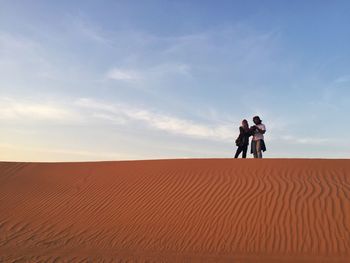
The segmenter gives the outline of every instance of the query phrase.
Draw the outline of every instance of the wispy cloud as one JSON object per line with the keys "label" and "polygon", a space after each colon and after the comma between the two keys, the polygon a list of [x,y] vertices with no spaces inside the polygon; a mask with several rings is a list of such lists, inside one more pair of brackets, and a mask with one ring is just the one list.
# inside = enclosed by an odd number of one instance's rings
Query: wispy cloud
{"label": "wispy cloud", "polygon": [[101,44],[107,46],[111,46],[112,44],[112,40],[104,30],[96,23],[94,23],[89,19],[81,12],[77,13],[79,14],[69,15],[66,17],[69,24],[67,26],[71,27],[82,36],[98,44]]}
{"label": "wispy cloud", "polygon": [[126,81],[130,81],[139,79],[140,77],[138,73],[134,71],[121,69],[117,68],[113,68],[106,73],[106,76],[108,79]]}
{"label": "wispy cloud", "polygon": [[326,145],[326,144],[331,142],[331,139],[327,138],[323,138],[307,137],[300,137],[288,135],[283,135],[285,136],[280,136],[280,139],[287,142],[295,144],[314,145]]}
{"label": "wispy cloud", "polygon": [[165,132],[176,135],[188,136],[194,138],[215,140],[218,141],[226,141],[232,139],[232,134],[231,123],[227,125],[213,123],[211,124],[198,123],[192,120],[180,118],[151,109],[136,107],[120,103],[109,103],[88,98],[81,98],[74,101],[70,100],[63,102],[60,100],[53,102],[49,100],[40,101],[36,99],[1,98],[0,101],[0,119],[4,121],[43,121],[74,122],[81,121],[92,124],[94,119],[105,121],[109,124],[124,125],[142,124],[145,129],[151,129]]}
{"label": "wispy cloud", "polygon": [[[0,119],[4,121],[55,121],[60,123],[65,122],[71,122],[84,121],[92,124],[94,120],[104,121],[109,125],[119,125],[133,127],[137,124],[141,128],[164,132],[172,135],[189,137],[195,139],[202,139],[214,141],[232,142],[237,130],[232,130],[232,123],[221,119],[214,120],[204,123],[182,118],[152,109],[136,107],[121,103],[110,103],[89,98],[82,98],[65,103],[55,102],[40,102],[36,100],[29,100],[9,98],[2,98],[0,101]],[[288,125],[286,121],[281,120],[280,123],[276,117],[267,124],[268,130],[267,137],[268,141],[284,141],[289,143],[307,145],[323,145],[330,142],[330,138],[299,137],[288,134]]]}
{"label": "wispy cloud", "polygon": [[185,63],[163,63],[154,66],[149,69],[148,72],[145,72],[159,77],[163,77],[169,75],[175,74],[177,75],[190,77],[191,75],[191,66]]}
{"label": "wispy cloud", "polygon": [[185,136],[200,139],[206,139],[218,141],[232,141],[232,128],[228,125],[221,125],[197,123],[191,120],[179,118],[152,110],[128,106],[129,105],[118,104],[114,104],[96,101],[97,100],[86,98],[81,98],[74,103],[78,106],[100,112],[104,112],[108,113],[109,118],[123,119],[129,122],[141,122],[146,127],[176,135]]}
{"label": "wispy cloud", "polygon": [[[99,152],[88,150],[76,149],[67,146],[67,148],[61,147],[49,148],[41,146],[26,146],[8,143],[0,143],[0,148],[8,153],[5,155],[0,154],[0,158],[3,160],[15,161],[58,161],[56,160],[65,161],[72,161],[72,159],[85,161],[92,160],[119,160],[138,159],[142,159],[137,153],[131,154],[114,152],[98,151]],[[30,159],[26,156],[31,156]]]}
{"label": "wispy cloud", "polygon": [[135,69],[118,68],[116,67],[112,68],[106,72],[105,76],[107,79],[121,81],[134,82],[142,80],[144,86],[148,84],[147,81],[152,81],[164,79],[175,76],[175,77],[179,76],[184,77],[191,77],[191,69],[190,65],[183,63],[160,63],[151,67],[140,69],[141,68]]}
{"label": "wispy cloud", "polygon": [[76,120],[78,116],[75,112],[69,110],[65,107],[56,103],[50,102],[42,102],[30,100],[21,99],[21,100],[10,98],[0,98],[0,120],[11,120],[32,121],[30,120],[46,121],[50,120],[55,121],[69,121]]}
{"label": "wispy cloud", "polygon": [[[146,155],[150,158],[170,156],[175,157],[194,156],[203,156],[203,152],[192,149],[183,149],[184,145],[197,145],[202,139],[209,145],[231,145],[235,136],[231,123],[221,124],[220,119],[212,120],[208,123],[197,122],[190,119],[182,118],[152,109],[143,107],[135,107],[121,103],[111,103],[88,98],[82,98],[64,103],[41,102],[30,100],[19,100],[6,98],[0,101],[0,120],[5,121],[11,120],[28,121],[34,120],[47,124],[49,120],[57,123],[68,122],[79,124],[76,119],[72,120],[74,115],[86,121],[81,129],[87,124],[94,128],[97,119],[100,127],[111,127],[115,125],[130,130],[136,129],[154,137],[159,132],[163,132],[174,138],[170,144],[161,143],[162,149],[167,149],[168,153],[157,153]],[[53,150],[46,148],[42,145],[22,146],[7,143],[0,145],[0,148],[7,149],[7,154],[1,158],[10,160],[14,155],[19,160],[23,156],[31,156],[36,152],[40,158],[36,159],[23,157],[23,160],[82,160],[143,159],[147,156],[137,150],[133,152],[125,145],[115,153],[109,149],[101,150],[97,152],[87,144],[85,148],[81,145],[75,149],[61,141],[63,147],[55,146]],[[268,127],[267,142],[270,146],[283,145],[282,149],[290,144],[294,147],[317,146],[327,146],[330,142],[334,145],[337,141],[319,137],[300,137],[288,134],[288,130],[282,122],[278,129],[272,121],[267,123]],[[207,148],[206,155],[215,154],[221,156],[215,149]],[[105,133],[112,136],[112,130]],[[174,142],[178,142],[179,146],[175,146]],[[147,145],[147,139],[143,144]],[[109,141],[110,137],[105,139]]]}

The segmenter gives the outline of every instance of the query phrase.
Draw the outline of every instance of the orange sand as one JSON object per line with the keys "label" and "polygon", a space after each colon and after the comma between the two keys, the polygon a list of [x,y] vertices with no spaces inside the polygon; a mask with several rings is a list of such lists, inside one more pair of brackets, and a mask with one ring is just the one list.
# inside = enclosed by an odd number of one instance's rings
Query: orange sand
{"label": "orange sand", "polygon": [[0,262],[206,262],[350,262],[350,160],[321,160],[285,159],[245,160],[223,159],[200,159],[196,160],[169,160],[73,163],[0,163]]}

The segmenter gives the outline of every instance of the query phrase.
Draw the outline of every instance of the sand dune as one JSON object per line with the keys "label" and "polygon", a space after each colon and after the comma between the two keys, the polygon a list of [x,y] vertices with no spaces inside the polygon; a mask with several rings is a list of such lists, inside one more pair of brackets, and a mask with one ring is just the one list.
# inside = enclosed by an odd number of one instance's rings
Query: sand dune
{"label": "sand dune", "polygon": [[350,160],[336,160],[270,159],[261,160],[207,159],[192,160],[169,160],[73,163],[0,163],[0,262],[243,262],[350,262]]}

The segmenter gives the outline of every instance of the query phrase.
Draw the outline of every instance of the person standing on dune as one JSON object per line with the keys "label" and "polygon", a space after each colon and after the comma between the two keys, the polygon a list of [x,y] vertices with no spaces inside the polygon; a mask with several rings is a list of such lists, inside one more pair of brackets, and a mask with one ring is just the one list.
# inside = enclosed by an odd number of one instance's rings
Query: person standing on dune
{"label": "person standing on dune", "polygon": [[235,142],[238,147],[235,156],[235,158],[239,158],[238,157],[242,151],[242,158],[246,158],[249,142],[249,138],[251,135],[248,122],[245,118],[242,122],[242,126],[239,127],[240,134],[239,135]]}
{"label": "person standing on dune", "polygon": [[253,136],[251,144],[251,152],[254,156],[254,158],[262,158],[262,152],[266,151],[266,148],[264,140],[264,135],[266,132],[266,128],[264,124],[262,122],[259,116],[254,116],[253,121],[255,125],[251,127],[250,126],[251,133],[252,131]]}

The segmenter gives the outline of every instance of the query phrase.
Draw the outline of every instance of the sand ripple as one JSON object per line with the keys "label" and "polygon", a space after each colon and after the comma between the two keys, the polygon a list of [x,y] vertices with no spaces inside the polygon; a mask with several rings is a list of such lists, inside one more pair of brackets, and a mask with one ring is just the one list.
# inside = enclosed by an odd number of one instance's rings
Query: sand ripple
{"label": "sand ripple", "polygon": [[195,160],[174,160],[78,163],[0,163],[0,262],[202,262],[350,262],[350,160],[272,160],[199,159]]}

